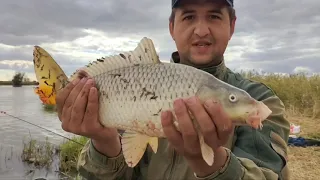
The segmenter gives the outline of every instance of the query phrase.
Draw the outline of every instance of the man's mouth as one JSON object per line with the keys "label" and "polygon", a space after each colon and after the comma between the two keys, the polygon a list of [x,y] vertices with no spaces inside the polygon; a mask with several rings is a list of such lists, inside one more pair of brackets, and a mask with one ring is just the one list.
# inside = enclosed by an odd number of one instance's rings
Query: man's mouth
{"label": "man's mouth", "polygon": [[208,41],[202,40],[201,41],[197,41],[193,43],[192,42],[192,46],[197,47],[207,47],[211,45],[212,45],[212,43]]}
{"label": "man's mouth", "polygon": [[206,43],[194,43],[191,45],[196,46],[202,47],[209,46],[212,44],[208,42],[204,42]]}

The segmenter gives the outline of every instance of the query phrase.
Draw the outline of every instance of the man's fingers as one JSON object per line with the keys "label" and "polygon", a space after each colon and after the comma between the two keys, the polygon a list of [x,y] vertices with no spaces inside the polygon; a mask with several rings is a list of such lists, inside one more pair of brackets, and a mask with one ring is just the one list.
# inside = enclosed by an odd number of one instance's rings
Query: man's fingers
{"label": "man's fingers", "polygon": [[170,143],[174,148],[179,149],[183,148],[183,140],[181,135],[177,130],[173,123],[173,116],[171,112],[170,111],[166,111],[161,113],[161,121],[163,129],[164,132],[167,137],[167,138]]}
{"label": "man's fingers", "polygon": [[57,94],[56,98],[57,108],[58,115],[61,122],[62,119],[62,110],[64,106],[65,102],[65,101],[68,97],[73,88],[77,85],[80,80],[81,79],[77,78],[76,79],[69,83],[67,85],[64,89],[60,90],[61,91]]}
{"label": "man's fingers", "polygon": [[89,93],[88,102],[85,110],[85,114],[83,120],[82,127],[82,131],[85,133],[89,132],[95,129],[102,128],[102,126],[99,121],[99,102],[97,90],[95,87],[91,87]]}
{"label": "man's fingers", "polygon": [[196,121],[198,122],[200,130],[204,137],[206,142],[207,143],[211,145],[216,143],[217,139],[216,134],[217,134],[216,129],[216,127],[211,118],[208,114],[206,110],[203,106],[200,101],[197,97],[192,97],[188,99],[187,98],[186,103],[188,108],[193,115]]}
{"label": "man's fingers", "polygon": [[89,79],[83,87],[81,91],[78,95],[76,99],[72,108],[71,117],[71,122],[74,121],[73,126],[77,126],[74,128],[78,128],[82,122],[86,108],[89,93],[90,89],[93,85],[93,80],[91,79]]}
{"label": "man's fingers", "polygon": [[191,135],[192,136],[196,134],[196,132],[193,126],[192,121],[189,114],[188,110],[183,100],[181,99],[179,99],[174,101],[174,108],[175,114],[177,118],[177,122],[179,123],[179,128],[180,128],[183,135],[183,136],[187,136]]}
{"label": "man's fingers", "polygon": [[223,141],[228,138],[228,136],[232,129],[232,125],[231,121],[228,116],[224,111],[221,105],[217,102],[213,100],[209,100],[205,102],[205,106],[204,106],[210,116],[212,120],[215,125],[219,141]]}
{"label": "man's fingers", "polygon": [[199,141],[198,140],[198,135],[193,125],[193,123],[190,117],[189,112],[185,103],[182,99],[179,99],[174,101],[174,109],[178,124],[179,124],[179,128],[181,131],[182,136],[184,141],[184,146],[188,152],[192,152],[196,150],[195,146],[197,146]]}
{"label": "man's fingers", "polygon": [[62,118],[69,121],[71,117],[71,113],[72,107],[77,97],[84,85],[87,80],[87,78],[82,78],[79,83],[74,87],[69,95],[65,101],[62,111]]}

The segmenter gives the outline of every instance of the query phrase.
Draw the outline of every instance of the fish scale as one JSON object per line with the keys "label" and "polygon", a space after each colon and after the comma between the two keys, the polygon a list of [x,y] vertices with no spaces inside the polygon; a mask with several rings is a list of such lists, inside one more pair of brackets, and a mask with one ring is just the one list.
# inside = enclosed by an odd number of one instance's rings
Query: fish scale
{"label": "fish scale", "polygon": [[[245,91],[230,85],[216,78],[212,75],[206,72],[190,66],[174,63],[164,63],[160,61],[152,41],[148,38],[143,38],[134,50],[102,58],[92,62],[86,66],[75,72],[68,78],[60,67],[46,51],[38,46],[34,47],[34,68],[39,84],[39,90],[45,89],[51,91],[54,95],[66,86],[71,81],[78,77],[88,76],[94,79],[98,90],[99,98],[99,119],[102,125],[123,130],[125,132],[121,136],[121,146],[125,161],[129,167],[135,167],[141,159],[148,144],[150,145],[154,153],[157,153],[158,145],[158,138],[165,138],[161,123],[161,112],[170,110],[176,118],[173,108],[173,103],[175,99],[196,96],[203,103],[208,100],[219,102],[230,120],[236,125],[248,125],[256,129],[262,126],[262,122],[271,114],[271,110],[261,102],[254,99]],[[213,149],[206,144],[197,119],[191,119],[199,138],[200,147],[203,158],[208,165],[212,165],[214,158]],[[179,131],[179,124],[175,121],[175,125]]]}
{"label": "fish scale", "polygon": [[[177,98],[186,98],[195,95],[196,91],[203,85],[210,81],[210,76],[205,73],[196,73],[200,70],[188,66],[180,65],[174,65],[170,63],[160,63],[162,64],[132,66],[132,67],[117,69],[110,72],[97,75],[92,78],[96,81],[98,90],[100,94],[99,98],[100,104],[103,108],[100,108],[101,118],[102,124],[120,129],[137,131],[139,132],[146,131],[148,136],[155,136],[164,137],[161,124],[160,113],[165,110],[171,110],[173,107],[173,101]],[[147,126],[149,123],[154,124],[159,131],[155,132]],[[133,120],[137,120],[139,122],[139,126],[132,126]],[[165,76],[161,73],[168,74]],[[104,94],[100,92],[108,92]]]}

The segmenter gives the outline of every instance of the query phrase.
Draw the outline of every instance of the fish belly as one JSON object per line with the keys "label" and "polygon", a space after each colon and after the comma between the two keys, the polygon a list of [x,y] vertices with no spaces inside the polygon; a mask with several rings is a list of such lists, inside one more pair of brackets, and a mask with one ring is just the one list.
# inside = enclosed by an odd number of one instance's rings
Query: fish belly
{"label": "fish belly", "polygon": [[207,82],[208,78],[206,74],[199,71],[194,68],[190,68],[187,66],[175,65],[171,63],[158,63],[160,64],[140,65],[113,70],[96,76],[94,78],[96,82],[99,93],[99,101],[100,105],[99,110],[101,123],[105,126],[110,127],[114,127],[118,129],[135,131],[149,136],[164,137],[161,122],[161,112],[167,110],[173,110],[173,101],[178,98],[186,98],[195,95],[200,86],[205,82]]}

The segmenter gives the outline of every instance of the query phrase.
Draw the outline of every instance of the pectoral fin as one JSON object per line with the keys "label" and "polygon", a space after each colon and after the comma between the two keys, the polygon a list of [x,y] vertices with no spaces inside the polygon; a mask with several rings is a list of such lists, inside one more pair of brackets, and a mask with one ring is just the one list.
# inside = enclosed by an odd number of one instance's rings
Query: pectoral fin
{"label": "pectoral fin", "polygon": [[148,143],[149,143],[152,149],[155,153],[157,152],[158,144],[158,138],[154,137],[152,137],[137,133],[128,131],[127,131],[123,133],[121,143],[122,141],[122,149],[124,157],[126,162],[129,167],[134,167],[138,164],[142,157],[147,147]]}
{"label": "pectoral fin", "polygon": [[157,153],[158,145],[158,138],[156,137],[151,137],[150,139],[150,136],[148,142],[150,146],[154,153]]}
{"label": "pectoral fin", "polygon": [[214,153],[211,147],[209,146],[205,143],[203,135],[200,133],[198,134],[199,138],[201,151],[202,152],[202,156],[206,163],[210,166],[213,164],[214,158]]}

